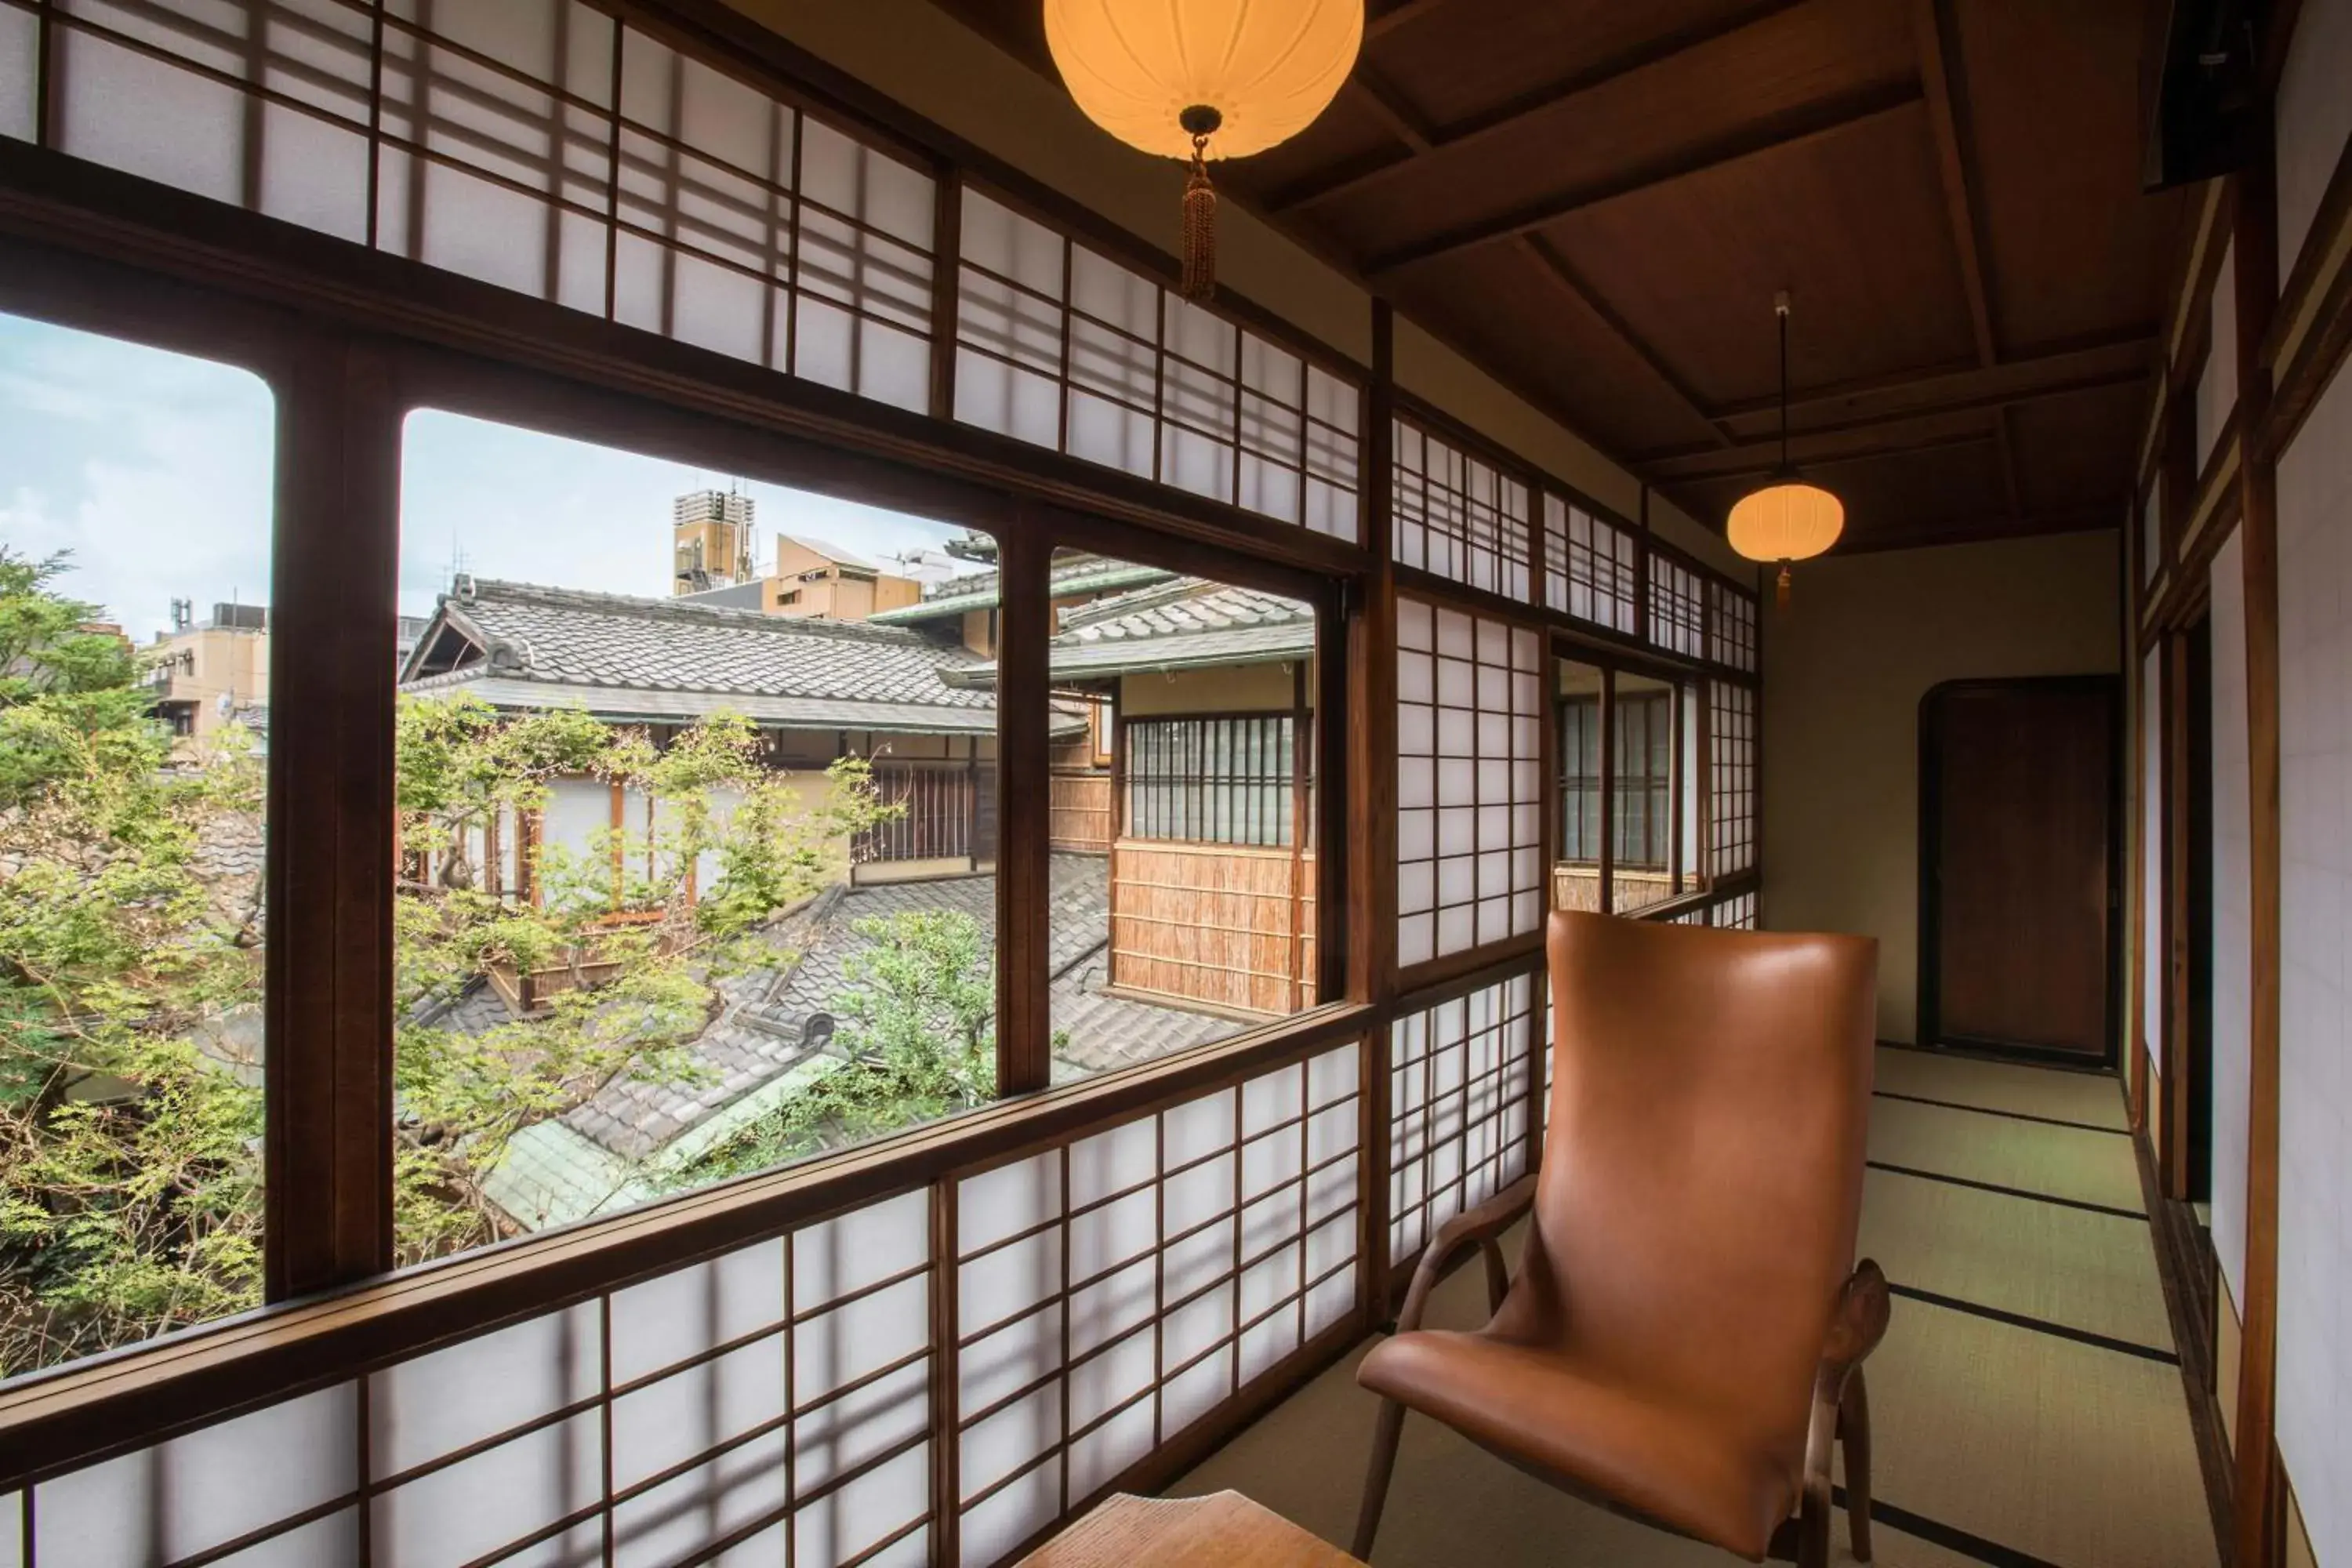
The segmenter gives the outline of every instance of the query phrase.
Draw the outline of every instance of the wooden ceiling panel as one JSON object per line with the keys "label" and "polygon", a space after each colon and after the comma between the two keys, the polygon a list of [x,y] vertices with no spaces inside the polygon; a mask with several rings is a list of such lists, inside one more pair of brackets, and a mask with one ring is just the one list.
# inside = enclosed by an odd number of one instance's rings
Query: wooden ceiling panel
{"label": "wooden ceiling panel", "polygon": [[2006,353],[2153,323],[2158,312],[2186,200],[2180,191],[2145,196],[2139,190],[2141,124],[2138,65],[2146,8],[2140,0],[2067,0],[2063,4],[2017,4],[2015,0],[1946,0],[1960,47],[1958,64],[1964,76],[1964,131],[1973,146],[1997,331]]}
{"label": "wooden ceiling panel", "polygon": [[1534,209],[1604,195],[1917,95],[1910,32],[1888,0],[1813,0],[1752,26],[1613,79],[1479,136],[1439,144],[1380,182],[1356,186],[1302,210],[1345,248],[1377,271],[1395,254],[1426,241]]}
{"label": "wooden ceiling panel", "polygon": [[[2137,194],[2143,0],[1370,0],[1363,61],[1330,111],[1290,144],[1219,169],[1219,184],[1713,524],[1775,458],[1773,291],[1791,289],[1798,459],[1848,499],[1852,549],[2108,525],[2129,475],[2164,286],[2179,245],[2184,199]],[[937,0],[1050,79],[1039,0]]]}
{"label": "wooden ceiling panel", "polygon": [[1578,433],[1608,450],[1624,451],[1702,439],[1706,428],[1661,379],[1536,258],[1513,247],[1498,247],[1450,258],[1420,269],[1398,293],[1398,307],[1419,320],[1444,321],[1447,337],[1539,407],[1563,412]]}
{"label": "wooden ceiling panel", "polygon": [[1366,56],[1381,74],[1408,91],[1437,125],[1470,122],[1507,106],[1553,93],[1596,72],[1606,72],[1702,35],[1724,30],[1769,9],[1784,8],[1801,0],[1759,5],[1759,0],[1650,0],[1636,5],[1619,0],[1554,0],[1546,5],[1498,5],[1489,0],[1448,0],[1448,4],[1423,10],[1369,40]]}
{"label": "wooden ceiling panel", "polygon": [[2129,481],[2147,404],[2144,387],[2125,386],[2044,400],[2010,410],[2010,427],[2024,508],[2030,511],[2052,511],[2106,506],[2120,515],[2129,498]]}
{"label": "wooden ceiling panel", "polygon": [[1936,178],[1925,108],[1915,106],[1793,148],[1769,153],[1585,209],[1546,229],[1546,235],[1619,311],[1636,334],[1679,371],[1710,406],[1770,398],[1779,384],[1773,294],[1785,286],[1793,295],[1790,374],[1798,388],[1878,378],[1913,367],[1965,359],[1972,353],[1970,327]]}

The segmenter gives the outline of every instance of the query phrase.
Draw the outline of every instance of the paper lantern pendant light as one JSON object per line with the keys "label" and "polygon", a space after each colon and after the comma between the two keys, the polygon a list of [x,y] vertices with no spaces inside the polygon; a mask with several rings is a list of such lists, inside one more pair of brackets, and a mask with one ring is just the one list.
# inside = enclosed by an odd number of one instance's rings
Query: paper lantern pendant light
{"label": "paper lantern pendant light", "polygon": [[1784,290],[1776,295],[1775,309],[1779,319],[1781,447],[1780,463],[1767,484],[1743,497],[1731,510],[1727,525],[1727,540],[1743,558],[1779,564],[1778,600],[1785,605],[1789,599],[1791,562],[1819,555],[1831,548],[1841,535],[1844,519],[1843,505],[1832,492],[1801,480],[1788,458],[1788,381],[1787,351],[1790,295]]}
{"label": "paper lantern pendant light", "polygon": [[1363,38],[1364,0],[1045,0],[1044,16],[1048,47],[1078,109],[1111,135],[1148,153],[1187,161],[1192,166],[1184,199],[1184,293],[1198,300],[1213,291],[1215,196],[1206,169],[1208,159],[1243,157],[1279,144],[1316,121],[1352,69]]}

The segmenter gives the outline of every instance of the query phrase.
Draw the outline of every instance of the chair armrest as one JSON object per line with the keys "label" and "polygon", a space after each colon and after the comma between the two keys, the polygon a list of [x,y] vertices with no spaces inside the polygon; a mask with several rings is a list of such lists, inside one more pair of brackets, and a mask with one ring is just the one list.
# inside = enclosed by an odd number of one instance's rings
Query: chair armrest
{"label": "chair armrest", "polygon": [[1444,1223],[1424,1249],[1396,1323],[1398,1333],[1417,1330],[1428,1299],[1446,1264],[1464,1246],[1476,1244],[1486,1254],[1488,1277],[1490,1311],[1498,1306],[1507,1277],[1496,1237],[1531,1208],[1537,1178],[1533,1172]]}

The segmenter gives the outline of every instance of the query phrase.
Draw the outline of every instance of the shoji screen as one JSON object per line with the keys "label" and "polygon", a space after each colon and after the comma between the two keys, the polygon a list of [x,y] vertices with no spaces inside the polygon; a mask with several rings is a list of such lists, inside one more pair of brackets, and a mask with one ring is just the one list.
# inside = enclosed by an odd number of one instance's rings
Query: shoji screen
{"label": "shoji screen", "polygon": [[1708,868],[1711,875],[1719,879],[1748,869],[1756,864],[1757,810],[1756,696],[1753,690],[1721,679],[1708,682],[1711,761]]}
{"label": "shoji screen", "polygon": [[1358,537],[1359,393],[1353,384],[967,186],[961,218],[956,418],[1351,542]]}
{"label": "shoji screen", "polygon": [[1707,583],[1696,573],[1668,557],[1653,552],[1649,562],[1649,640],[1654,646],[1692,658],[1706,656],[1704,633],[1704,603]]}
{"label": "shoji screen", "polygon": [[[391,0],[381,8],[352,0],[61,0],[41,20],[47,44],[39,47],[22,7],[0,3],[0,132],[34,136],[70,154],[614,321],[912,409],[928,404],[934,196],[929,175],[575,0]],[[47,60],[52,124],[33,125],[34,61]]]}
{"label": "shoji screen", "polygon": [[957,1193],[960,1562],[992,1563],[1320,1333],[1345,1321],[1356,1303],[1360,1047],[1351,1044],[1085,1139],[961,1179]]}
{"label": "shoji screen", "polygon": [[2242,1312],[2250,1058],[2252,918],[2250,792],[2242,542],[2235,534],[2215,555],[2210,575],[2211,808],[2211,1149],[2210,1232],[2219,1267]]}
{"label": "shoji screen", "polygon": [[196,1556],[242,1566],[371,1562],[386,1568],[491,1561],[650,1564],[691,1561],[925,1563],[929,1551],[932,1258],[927,1188],[406,1361],[35,1487],[30,1565],[164,1563]]}
{"label": "shoji screen", "polygon": [[1717,582],[1707,584],[1713,610],[1710,655],[1715,661],[1751,674],[1758,666],[1758,601],[1753,595]]}
{"label": "shoji screen", "polygon": [[1537,931],[1540,919],[1541,704],[1540,639],[1532,630],[1402,595],[1398,602],[1399,778],[1398,794],[1398,963],[1403,967]]}
{"label": "shoji screen", "polygon": [[1546,604],[1551,610],[1630,635],[1637,629],[1638,542],[1635,534],[1560,497],[1547,493],[1543,498]]}
{"label": "shoji screen", "polygon": [[1444,1223],[1525,1173],[1532,1037],[1530,1012],[1538,990],[1535,974],[1521,974],[1393,1020],[1391,1043],[1391,1205],[1387,1259],[1392,1267],[1412,1258]]}
{"label": "shoji screen", "polygon": [[2277,1436],[2319,1563],[2352,1563],[2352,1353],[2346,1349],[2346,1307],[2352,1291],[2352,982],[2345,964],[2352,890],[2352,377],[2339,374],[2320,399],[2277,466],[2282,846],[2282,1027],[2280,1062]]}
{"label": "shoji screen", "polygon": [[1531,539],[1530,495],[1526,484],[1404,419],[1395,422],[1393,552],[1396,563],[1521,602],[1528,600]]}

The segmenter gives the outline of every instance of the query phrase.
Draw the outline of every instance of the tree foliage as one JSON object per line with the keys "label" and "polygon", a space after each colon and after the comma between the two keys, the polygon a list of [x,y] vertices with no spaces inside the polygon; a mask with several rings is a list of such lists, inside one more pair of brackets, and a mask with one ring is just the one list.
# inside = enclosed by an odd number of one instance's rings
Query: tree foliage
{"label": "tree foliage", "polygon": [[[0,548],[0,1375],[257,1305],[262,1279],[261,915],[256,858],[221,862],[221,842],[258,845],[265,781],[252,739],[232,725],[195,754],[151,717],[135,653],[119,635],[88,629],[100,612],[55,591],[63,560],[31,561]],[[435,1257],[495,1238],[513,1226],[484,1190],[517,1133],[573,1109],[619,1077],[695,1082],[691,1044],[719,1011],[730,984],[791,963],[778,917],[840,877],[848,838],[890,816],[863,761],[841,760],[817,787],[765,767],[760,735],[741,718],[717,716],[658,744],[573,710],[509,717],[457,694],[401,700],[397,722],[397,807],[404,879],[395,904],[395,1220],[400,1261]],[[646,1174],[654,1186],[701,1180],[978,1102],[993,1090],[990,936],[969,917],[933,912],[857,925],[866,948],[848,962],[838,1068],[694,1163]],[[559,778],[620,784],[649,805],[650,826],[598,834],[583,849],[540,845],[530,856],[536,897],[493,886],[487,836],[544,806]],[[521,1013],[483,1005],[486,985],[530,978],[537,1005]]]}

